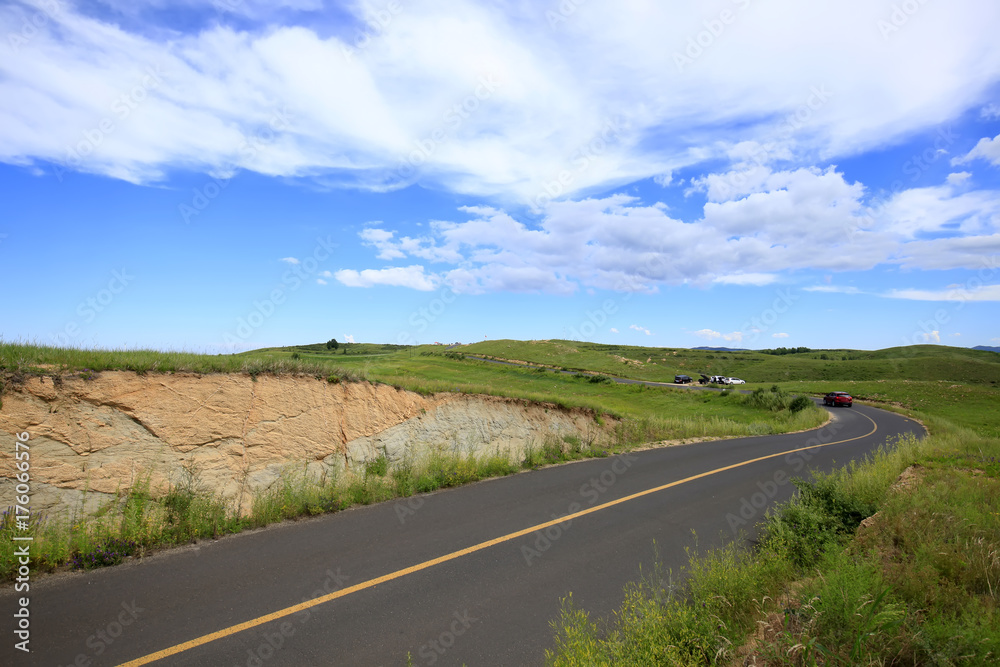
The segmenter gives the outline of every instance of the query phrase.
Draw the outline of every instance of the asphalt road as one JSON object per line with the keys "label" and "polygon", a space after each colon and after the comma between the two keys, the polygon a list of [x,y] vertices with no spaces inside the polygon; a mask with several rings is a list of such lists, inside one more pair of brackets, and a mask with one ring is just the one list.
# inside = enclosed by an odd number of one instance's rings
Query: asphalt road
{"label": "asphalt road", "polygon": [[604,616],[621,604],[623,585],[652,570],[655,549],[662,564],[677,571],[687,560],[684,547],[717,545],[762,518],[765,507],[792,495],[791,478],[860,458],[897,433],[924,433],[917,423],[897,415],[858,405],[833,410],[834,420],[821,431],[693,444],[556,466],[458,488],[282,525],[169,551],[120,567],[35,579],[30,589],[31,655],[12,649],[17,594],[7,585],[0,594],[3,665],[106,665],[126,663],[168,665],[405,665],[408,652],[416,665],[539,665],[553,638],[549,622],[557,616],[561,598],[571,592],[577,605]]}

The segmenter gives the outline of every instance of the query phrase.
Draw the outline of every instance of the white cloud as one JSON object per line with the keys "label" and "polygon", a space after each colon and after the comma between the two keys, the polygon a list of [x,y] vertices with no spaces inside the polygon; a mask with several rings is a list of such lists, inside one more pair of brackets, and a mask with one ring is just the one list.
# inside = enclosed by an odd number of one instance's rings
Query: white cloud
{"label": "white cloud", "polygon": [[405,267],[394,267],[376,270],[368,269],[360,271],[349,269],[338,270],[334,275],[337,280],[348,287],[372,287],[377,285],[405,287],[422,291],[434,290],[437,285],[437,277],[425,274],[423,266],[412,265]]}
{"label": "white cloud", "polygon": [[831,293],[858,294],[862,293],[858,288],[850,286],[820,285],[815,286],[808,286],[801,289],[804,291],[810,292]]}
{"label": "white cloud", "polygon": [[788,333],[775,333],[771,335],[774,338],[778,338],[782,339],[790,337]]}
{"label": "white cloud", "polygon": [[324,270],[319,273],[319,276],[323,278],[332,278],[333,276],[332,272],[328,270]]}
{"label": "white cloud", "polygon": [[[865,0],[844,0],[831,7],[785,0],[733,9],[738,21],[698,59],[680,68],[675,60],[710,18],[698,3],[585,4],[554,29],[531,3],[485,3],[457,0],[446,7],[427,2],[409,2],[360,49],[350,29],[341,34],[307,2],[285,3],[277,10],[254,0],[223,11],[201,9],[200,22],[163,28],[141,17],[154,14],[117,0],[114,24],[98,3],[66,3],[25,43],[6,51],[0,71],[0,161],[27,166],[67,160],[72,168],[137,182],[159,181],[176,168],[219,174],[250,170],[269,175],[309,178],[328,186],[384,190],[418,182],[456,192],[537,204],[549,196],[545,188],[567,171],[559,197],[665,175],[717,157],[744,166],[806,156],[841,156],[890,145],[974,107],[1000,71],[1000,46],[995,38],[1000,6],[991,2],[921,5],[920,15],[888,40],[874,27],[887,17],[885,6]],[[0,9],[0,35],[20,34],[26,9],[9,2]],[[361,27],[370,8],[363,2],[342,6]],[[145,84],[133,108],[112,105]],[[85,148],[104,117],[113,125]]]}
{"label": "white cloud", "polygon": [[328,283],[327,281],[321,278],[317,278],[316,280],[317,284],[322,285],[327,285]]}
{"label": "white cloud", "polygon": [[731,285],[740,285],[763,286],[771,284],[777,280],[777,276],[773,274],[759,273],[748,273],[744,274],[736,274],[716,277],[713,282]]}
{"label": "white cloud", "polygon": [[922,301],[960,302],[1000,302],[1000,285],[985,285],[979,286],[953,285],[948,288],[940,290],[906,289],[899,289],[891,290],[883,295],[889,298]]}
{"label": "white cloud", "polygon": [[936,330],[922,334],[922,338],[925,343],[935,344],[941,342],[940,336],[940,332]]}
{"label": "white cloud", "polygon": [[288,263],[293,265],[297,265],[300,263],[298,259],[294,257],[285,257],[280,259],[280,261]]}
{"label": "white cloud", "polygon": [[671,171],[667,171],[664,173],[655,175],[653,178],[654,182],[664,188],[669,186],[673,181],[673,175]]}
{"label": "white cloud", "polygon": [[1000,119],[1000,105],[994,103],[990,103],[980,109],[980,118],[986,120],[991,120]]}
{"label": "white cloud", "polygon": [[619,330],[616,328],[611,328],[610,331],[612,333],[619,333]]}
{"label": "white cloud", "polygon": [[[629,195],[617,194],[600,199],[553,202],[530,224],[494,206],[462,206],[463,221],[430,220],[426,234],[413,237],[380,228],[368,228],[361,233],[362,241],[376,249],[378,258],[411,259],[447,265],[436,274],[458,292],[514,291],[572,294],[580,290],[608,289],[624,292],[654,292],[666,284],[770,286],[796,270],[863,271],[882,265],[899,265],[909,269],[980,268],[984,257],[1000,248],[1000,191],[967,189],[967,179],[952,174],[942,185],[902,190],[875,207],[866,205],[864,184],[850,183],[832,167],[824,170],[804,168],[786,172],[760,168],[759,180],[705,204],[701,220],[677,220],[663,203],[646,204]],[[807,287],[805,291],[858,294],[859,288],[822,285]]]}
{"label": "white cloud", "polygon": [[952,337],[961,337],[962,335],[961,333],[958,332],[950,334]]}
{"label": "white cloud", "polygon": [[720,338],[726,341],[733,342],[742,342],[742,340],[744,333],[740,331],[733,332],[728,334],[724,334],[720,332],[709,329],[703,329],[698,331],[692,332],[694,336],[708,340],[715,340]]}
{"label": "white cloud", "polygon": [[970,172],[963,171],[949,174],[946,179],[946,181],[949,185],[956,186],[962,185],[968,182],[972,175]]}
{"label": "white cloud", "polygon": [[350,343],[352,344],[356,342],[354,336],[349,334],[344,334],[344,339],[346,343]]}
{"label": "white cloud", "polygon": [[952,160],[952,164],[964,164],[976,159],[983,159],[989,162],[995,166],[1000,166],[1000,134],[992,139],[988,138],[982,138],[973,149],[963,156]]}
{"label": "white cloud", "polygon": [[633,324],[629,328],[643,333],[648,336],[653,335],[649,329]]}

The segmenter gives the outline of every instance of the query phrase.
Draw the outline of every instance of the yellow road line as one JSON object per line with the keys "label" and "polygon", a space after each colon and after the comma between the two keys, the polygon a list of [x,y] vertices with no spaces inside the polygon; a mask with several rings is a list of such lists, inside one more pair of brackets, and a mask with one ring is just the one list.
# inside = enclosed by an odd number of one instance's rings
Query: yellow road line
{"label": "yellow road line", "polygon": [[749,460],[719,468],[639,492],[499,537],[330,593],[188,641],[124,663],[121,667],[135,667],[148,664],[299,612],[325,603],[432,567],[553,526],[642,497],[692,481],[758,462],[803,451],[849,442],[870,436],[878,430],[876,422],[866,415],[861,415],[873,423],[873,429],[869,433],[853,438],[794,449]]}

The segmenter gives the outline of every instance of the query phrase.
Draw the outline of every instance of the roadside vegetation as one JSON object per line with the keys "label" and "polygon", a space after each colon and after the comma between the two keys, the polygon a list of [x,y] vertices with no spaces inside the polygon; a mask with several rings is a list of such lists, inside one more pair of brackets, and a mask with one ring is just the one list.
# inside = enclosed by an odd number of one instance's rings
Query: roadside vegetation
{"label": "roadside vegetation", "polygon": [[224,499],[200,483],[196,469],[189,471],[186,479],[163,494],[152,493],[147,476],[128,489],[121,490],[94,515],[74,515],[66,520],[49,520],[34,516],[28,532],[16,529],[14,512],[7,510],[0,517],[0,580],[12,580],[19,565],[11,536],[33,536],[31,568],[36,571],[54,571],[60,568],[85,569],[114,565],[165,547],[190,544],[283,521],[339,511],[352,506],[373,504],[514,473],[546,465],[590,457],[602,457],[629,450],[633,443],[617,442],[600,444],[569,435],[559,439],[551,438],[527,450],[524,457],[516,461],[501,453],[462,456],[438,453],[421,460],[410,460],[391,465],[383,454],[358,469],[341,471],[341,475],[318,480],[305,474],[304,466],[287,465],[278,483],[266,490],[252,494],[242,512],[234,499]]}
{"label": "roadside vegetation", "polygon": [[[838,383],[835,388],[922,419],[931,434],[921,441],[909,436],[884,447],[869,459],[809,480],[796,480],[799,494],[770,513],[758,528],[758,541],[750,548],[737,540],[717,549],[694,554],[682,572],[653,571],[627,588],[623,605],[611,618],[595,619],[566,597],[560,617],[554,621],[555,649],[546,654],[549,665],[967,665],[991,665],[1000,662],[1000,414],[1000,392],[990,386],[931,381]],[[781,386],[820,393],[831,389],[830,383],[793,383]]]}
{"label": "roadside vegetation", "polygon": [[730,351],[624,346],[561,340],[527,341],[497,340],[476,343],[455,348],[457,352],[499,359],[513,359],[567,369],[583,369],[621,377],[672,383],[675,374],[686,374],[697,380],[700,374],[738,377],[752,384],[797,381],[862,381],[895,380],[928,381],[948,380],[955,382],[996,386],[1000,372],[1000,354],[994,352],[936,345],[917,345],[873,351],[845,350],[813,350],[776,355],[757,351]]}
{"label": "roadside vegetation", "polygon": [[[776,386],[747,396],[732,392],[693,392],[681,389],[616,384],[602,375],[573,375],[486,363],[434,346],[399,350],[397,346],[359,345],[348,355],[324,344],[258,351],[239,355],[204,355],[136,350],[83,350],[0,343],[0,390],[13,390],[33,376],[92,380],[103,372],[121,370],[139,373],[244,373],[250,375],[305,375],[332,382],[373,381],[428,394],[444,391],[501,396],[535,401],[563,409],[589,409],[601,434],[584,441],[574,436],[540,442],[517,461],[498,456],[470,457],[443,454],[430,460],[389,463],[384,457],[366,463],[363,470],[347,470],[335,479],[311,480],[291,465],[278,483],[251,499],[223,499],[198,483],[197,471],[190,471],[187,480],[164,493],[152,490],[147,480],[119,492],[94,516],[73,516],[68,521],[36,519],[32,522],[34,568],[49,570],[69,564],[78,569],[112,565],[154,550],[362,504],[370,504],[583,457],[605,456],[657,441],[760,435],[801,430],[821,425],[828,415],[806,399],[798,399]],[[0,578],[9,578],[16,567],[10,539],[17,518],[9,511],[0,518]]]}
{"label": "roadside vegetation", "polygon": [[[380,381],[420,392],[454,391],[524,398],[562,407],[592,410],[596,421],[614,425],[606,441],[546,440],[515,461],[500,456],[438,457],[392,465],[383,456],[323,481],[306,478],[302,470],[290,467],[279,483],[253,497],[243,512],[200,487],[196,476],[156,497],[143,483],[115,496],[96,517],[75,517],[73,523],[33,522],[37,569],[110,565],[157,549],[356,505],[383,501],[586,456],[605,456],[657,440],[782,432],[815,426],[824,414],[799,396],[846,390],[859,400],[912,415],[929,427],[929,437],[892,442],[867,460],[796,484],[800,494],[770,513],[758,528],[752,547],[738,540],[718,549],[696,552],[682,572],[665,572],[654,565],[645,578],[628,587],[622,607],[611,618],[595,618],[566,598],[561,616],[554,620],[555,647],[546,657],[551,665],[996,665],[1000,645],[1000,354],[935,346],[917,346],[872,352],[800,350],[778,354],[615,347],[565,341],[492,341],[459,347],[357,347],[350,353],[321,344],[217,356],[137,351],[86,351],[0,343],[0,373],[9,386],[34,375],[70,374],[85,378],[102,371],[305,374],[334,381]],[[722,374],[747,379],[749,393],[617,385],[608,376],[670,382],[675,374]],[[15,562],[7,538],[14,518],[7,513],[0,522],[0,575],[9,579]],[[474,359],[475,355],[526,361],[549,369],[495,365]],[[564,369],[587,371],[584,376],[559,373]]]}

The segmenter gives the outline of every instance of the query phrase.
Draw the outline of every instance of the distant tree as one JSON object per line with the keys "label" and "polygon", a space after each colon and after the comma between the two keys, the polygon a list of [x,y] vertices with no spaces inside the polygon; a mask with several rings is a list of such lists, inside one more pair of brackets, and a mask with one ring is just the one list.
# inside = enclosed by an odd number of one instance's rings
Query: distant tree
{"label": "distant tree", "polygon": [[339,343],[335,338],[330,340],[326,344],[326,349],[331,350],[329,349],[335,350],[339,348]]}

